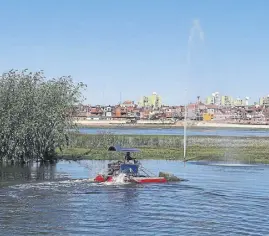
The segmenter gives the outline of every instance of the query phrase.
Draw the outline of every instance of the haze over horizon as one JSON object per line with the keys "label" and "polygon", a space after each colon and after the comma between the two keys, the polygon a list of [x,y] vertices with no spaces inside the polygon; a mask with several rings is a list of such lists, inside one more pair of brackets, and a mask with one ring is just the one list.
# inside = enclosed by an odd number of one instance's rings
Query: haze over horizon
{"label": "haze over horizon", "polygon": [[188,101],[195,101],[197,94],[203,99],[213,92],[217,91],[224,95],[230,95],[234,97],[250,97],[250,103],[258,101],[259,97],[269,94],[269,32],[268,28],[269,16],[269,1],[264,0],[254,1],[233,0],[181,1],[174,0],[166,1],[141,0],[131,1],[117,0],[113,1],[103,0],[95,1],[79,0],[37,1],[31,0],[25,1],[7,0],[1,2],[1,26],[2,32],[0,41],[1,59],[0,69],[1,73],[13,68],[18,69],[27,68],[32,71],[43,69],[47,77],[55,77],[65,75],[70,75],[77,81],[81,81],[88,84],[86,95],[88,104],[114,104],[119,102],[121,93],[122,100],[132,100],[137,101],[144,95],[149,95],[156,91],[162,98],[165,104],[182,104],[186,102],[185,93],[185,87],[188,91]]}

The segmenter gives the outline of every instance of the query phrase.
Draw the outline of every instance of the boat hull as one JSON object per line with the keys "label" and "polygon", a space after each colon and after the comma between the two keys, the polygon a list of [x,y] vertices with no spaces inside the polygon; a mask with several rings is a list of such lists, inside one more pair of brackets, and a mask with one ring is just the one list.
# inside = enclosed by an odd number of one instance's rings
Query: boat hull
{"label": "boat hull", "polygon": [[[167,181],[167,179],[163,177],[130,177],[132,178],[128,178],[125,182],[136,183],[142,184],[147,183],[166,183]],[[108,176],[106,177],[102,175],[97,175],[95,179],[93,180],[96,182],[113,182],[114,180],[113,176]]]}
{"label": "boat hull", "polygon": [[132,182],[144,184],[142,183],[165,183],[168,181],[163,177],[133,177],[132,180]]}

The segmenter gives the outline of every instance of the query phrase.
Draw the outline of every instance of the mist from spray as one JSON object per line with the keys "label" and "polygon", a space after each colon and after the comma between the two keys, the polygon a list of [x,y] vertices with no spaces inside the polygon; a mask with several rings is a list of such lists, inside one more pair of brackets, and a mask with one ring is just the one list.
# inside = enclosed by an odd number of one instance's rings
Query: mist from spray
{"label": "mist from spray", "polygon": [[[205,35],[203,30],[198,19],[194,19],[196,20],[193,20],[189,35],[188,39],[187,58],[187,85],[191,80],[191,76],[190,76],[192,60],[192,54],[194,43],[195,36],[198,35],[198,39],[204,44],[205,39]],[[187,88],[185,88],[186,103],[188,102],[187,93]]]}
{"label": "mist from spray", "polygon": [[127,178],[126,174],[122,173],[118,174],[120,175],[114,176],[113,177],[113,181],[109,182],[104,182],[104,185],[121,185],[128,184],[130,183],[126,182],[126,178]]}
{"label": "mist from spray", "polygon": [[[191,65],[193,64],[192,59],[192,53],[194,44],[194,40],[197,35],[199,40],[199,41],[203,43],[204,45],[205,41],[205,34],[201,26],[200,21],[199,19],[194,19],[192,22],[192,26],[190,30],[188,41],[187,62],[187,79],[190,83],[191,79],[190,73],[191,71]],[[240,149],[235,152],[235,149],[231,149],[231,144],[228,139],[227,142],[224,142],[220,144],[218,144],[218,148],[224,149],[224,157],[223,157],[226,164],[238,164],[237,158],[239,153],[240,153]],[[186,132],[186,128],[187,124],[186,119],[187,114],[185,114],[184,135],[184,157],[185,159],[186,145],[186,141],[187,137]],[[188,102],[187,93],[187,88],[186,91],[186,103]],[[197,85],[195,87],[198,85],[196,83],[192,83]]]}
{"label": "mist from spray", "polygon": [[204,42],[205,36],[204,32],[200,24],[200,23],[199,19],[195,19],[194,21],[193,19],[192,27],[191,27],[189,36],[188,41],[188,47],[187,62],[189,67],[191,63],[191,53],[193,40],[196,33],[198,33],[199,37],[199,39],[203,42]]}
{"label": "mist from spray", "polygon": [[[191,54],[194,36],[195,36],[195,33],[198,33],[199,37],[199,38],[203,43],[204,41],[204,33],[200,24],[200,23],[199,19],[194,19],[192,23],[192,27],[191,27],[189,36],[188,41],[187,61],[187,79],[188,83],[190,80],[190,76],[191,60]],[[187,127],[187,107],[188,99],[187,92],[187,88],[185,88],[185,100],[186,98],[185,105],[184,124],[184,151],[183,155],[185,161],[186,158],[186,149],[187,135],[186,131]]]}

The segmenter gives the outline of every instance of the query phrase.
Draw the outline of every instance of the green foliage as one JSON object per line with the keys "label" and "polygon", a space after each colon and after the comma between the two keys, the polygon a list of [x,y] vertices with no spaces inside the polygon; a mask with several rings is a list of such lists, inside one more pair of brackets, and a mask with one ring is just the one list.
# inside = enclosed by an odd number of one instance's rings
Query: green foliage
{"label": "green foliage", "polygon": [[[107,149],[110,146],[119,144],[125,147],[135,147],[141,149],[140,153],[132,154],[141,159],[162,159],[183,160],[183,136],[171,135],[127,135],[99,134],[95,135],[87,134],[74,134],[72,136],[72,141],[69,148],[64,150],[64,155],[73,156],[91,148],[94,150],[85,157],[85,159],[114,159],[123,158],[123,155],[116,155],[116,153],[109,155]],[[269,139],[262,137],[231,137],[209,136],[188,136],[187,143],[187,160],[210,160],[231,161],[256,162],[269,163],[269,159],[268,155],[269,151]]]}
{"label": "green foliage", "polygon": [[20,71],[11,70],[0,77],[0,161],[27,161],[35,159],[47,160],[54,158],[56,148],[62,149],[68,142],[68,129],[72,129],[76,128],[72,118],[72,114],[76,113],[75,105],[80,102],[81,94],[81,90],[85,85],[81,83],[75,84],[70,76],[66,76],[55,79],[46,79],[42,71],[33,73],[26,70]]}

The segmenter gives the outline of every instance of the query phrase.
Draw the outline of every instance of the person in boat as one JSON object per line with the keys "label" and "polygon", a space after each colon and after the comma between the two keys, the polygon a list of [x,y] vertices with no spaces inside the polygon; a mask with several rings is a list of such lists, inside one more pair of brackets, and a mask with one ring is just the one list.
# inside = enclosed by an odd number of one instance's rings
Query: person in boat
{"label": "person in boat", "polygon": [[127,152],[125,156],[125,160],[129,162],[129,161],[133,160],[133,159],[130,154],[130,152]]}
{"label": "person in boat", "polygon": [[131,157],[130,152],[127,152],[125,156],[125,160],[128,162],[132,160],[133,160],[134,164],[138,162],[134,159],[136,158]]}

